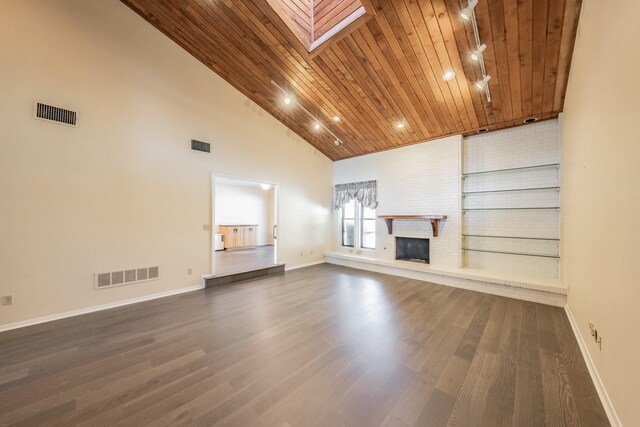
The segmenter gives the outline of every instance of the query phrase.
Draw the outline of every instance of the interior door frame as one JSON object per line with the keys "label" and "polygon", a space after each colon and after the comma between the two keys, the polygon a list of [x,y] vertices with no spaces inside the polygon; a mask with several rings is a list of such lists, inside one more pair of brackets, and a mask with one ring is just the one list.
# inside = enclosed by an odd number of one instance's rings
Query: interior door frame
{"label": "interior door frame", "polygon": [[233,175],[213,172],[211,176],[211,203],[210,207],[211,211],[210,242],[210,265],[211,275],[215,275],[215,268],[216,264],[215,257],[215,239],[216,229],[215,206],[215,196],[216,180],[220,178],[262,184],[270,184],[273,188],[273,223],[277,231],[273,239],[274,251],[274,264],[278,264],[280,232],[279,221],[279,206],[280,184],[277,182],[256,178]]}

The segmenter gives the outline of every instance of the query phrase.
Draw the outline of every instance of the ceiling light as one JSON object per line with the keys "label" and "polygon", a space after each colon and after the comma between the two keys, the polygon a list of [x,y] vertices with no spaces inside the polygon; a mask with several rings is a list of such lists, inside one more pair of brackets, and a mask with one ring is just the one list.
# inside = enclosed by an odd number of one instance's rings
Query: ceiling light
{"label": "ceiling light", "polygon": [[485,90],[488,86],[488,82],[491,78],[491,76],[487,75],[481,80],[475,83],[476,87],[478,87],[479,90]]}
{"label": "ceiling light", "polygon": [[290,104],[292,100],[290,100],[292,99],[288,96],[284,98],[284,103],[288,105]]}
{"label": "ceiling light", "polygon": [[455,76],[455,72],[451,70],[445,71],[442,77],[445,81],[449,81],[453,79]]}
{"label": "ceiling light", "polygon": [[340,146],[341,144],[340,140],[338,139],[337,138],[334,142],[334,143],[336,146]]}
{"label": "ceiling light", "polygon": [[318,122],[314,124],[314,128],[315,130],[319,130],[321,127],[320,123]]}
{"label": "ceiling light", "polygon": [[484,52],[487,46],[484,44],[482,44],[478,49],[471,54],[471,56],[470,56],[473,61],[477,62],[481,60]]}
{"label": "ceiling light", "polygon": [[470,0],[467,7],[463,9],[460,13],[460,16],[465,20],[470,20],[472,16],[474,8],[478,4],[478,0]]}
{"label": "ceiling light", "polygon": [[340,122],[341,119],[340,116],[336,115],[334,115],[332,119],[335,122]]}
{"label": "ceiling light", "polygon": [[270,184],[263,184],[265,183],[261,184],[262,189],[264,190],[268,190],[272,187],[271,186]]}
{"label": "ceiling light", "polygon": [[400,122],[396,124],[396,128],[401,129],[405,127],[405,124],[401,122]]}
{"label": "ceiling light", "polygon": [[533,123],[537,121],[537,118],[533,117],[529,118],[528,118],[524,120],[523,119],[523,123],[527,124],[529,123]]}
{"label": "ceiling light", "polygon": [[489,129],[487,128],[482,128],[478,130],[478,133],[484,133],[489,131]]}

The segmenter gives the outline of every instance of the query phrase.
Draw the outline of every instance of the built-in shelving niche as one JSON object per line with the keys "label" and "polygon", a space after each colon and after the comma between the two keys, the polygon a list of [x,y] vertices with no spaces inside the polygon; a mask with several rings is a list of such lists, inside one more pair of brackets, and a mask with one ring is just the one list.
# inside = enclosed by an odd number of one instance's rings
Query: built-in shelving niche
{"label": "built-in shelving niche", "polygon": [[515,167],[481,170],[467,170],[463,162],[461,201],[462,215],[461,245],[462,255],[462,266],[467,267],[509,272],[557,279],[559,275],[560,245],[560,163],[540,163]]}

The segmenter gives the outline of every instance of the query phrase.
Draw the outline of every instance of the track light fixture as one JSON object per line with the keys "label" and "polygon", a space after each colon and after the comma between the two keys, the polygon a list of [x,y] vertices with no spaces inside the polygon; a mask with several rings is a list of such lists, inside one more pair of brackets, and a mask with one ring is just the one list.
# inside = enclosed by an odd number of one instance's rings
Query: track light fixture
{"label": "track light fixture", "polygon": [[477,62],[483,59],[483,53],[486,49],[487,48],[486,44],[482,44],[478,49],[473,52],[470,56],[473,61]]}
{"label": "track light fixture", "polygon": [[475,82],[475,84],[479,89],[483,91],[488,102],[491,102],[491,95],[488,82],[491,77],[488,75],[485,64],[483,54],[487,47],[487,46],[480,41],[477,20],[473,9],[478,5],[478,0],[468,0],[468,6],[460,12],[460,16],[465,20],[470,22],[472,26],[475,42],[476,49],[470,55],[472,61],[479,63],[483,77],[481,81]]}
{"label": "track light fixture", "polygon": [[478,0],[470,0],[467,7],[463,9],[460,13],[460,15],[463,19],[467,21],[471,19],[472,17],[475,6],[478,4]]}
{"label": "track light fixture", "polygon": [[[281,91],[284,97],[283,101],[286,105],[290,105],[295,104],[305,112],[313,121],[313,129],[318,131],[322,128],[334,138],[335,138],[334,144],[338,146],[342,145],[342,141],[326,126],[319,120],[301,104],[297,101],[295,97],[282,87],[272,80],[271,83]],[[333,121],[337,123],[341,120],[340,116],[334,115],[332,118]]]}
{"label": "track light fixture", "polygon": [[488,87],[488,82],[491,78],[491,76],[489,75],[485,75],[483,79],[475,83],[476,87],[478,87],[479,90],[486,90]]}

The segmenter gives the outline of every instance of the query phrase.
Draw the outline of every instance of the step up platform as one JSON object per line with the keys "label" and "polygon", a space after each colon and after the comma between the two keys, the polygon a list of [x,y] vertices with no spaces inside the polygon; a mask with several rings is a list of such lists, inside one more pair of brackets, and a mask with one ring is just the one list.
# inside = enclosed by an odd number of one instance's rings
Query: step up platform
{"label": "step up platform", "polygon": [[252,279],[277,275],[284,274],[285,270],[285,263],[272,265],[271,266],[259,268],[247,271],[233,273],[229,273],[221,275],[215,275],[204,278],[206,288],[234,283]]}

